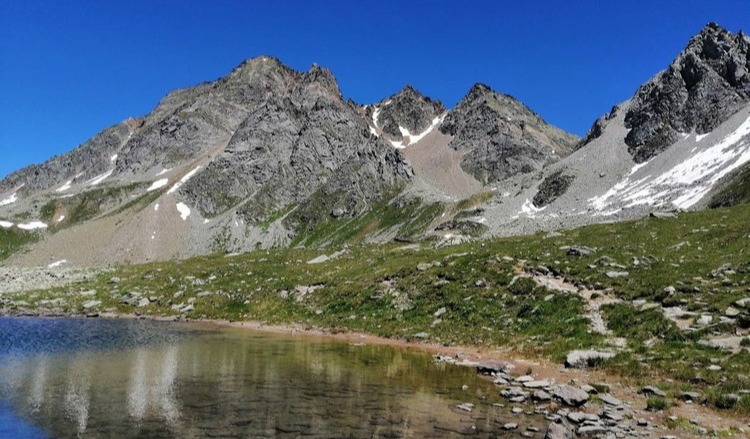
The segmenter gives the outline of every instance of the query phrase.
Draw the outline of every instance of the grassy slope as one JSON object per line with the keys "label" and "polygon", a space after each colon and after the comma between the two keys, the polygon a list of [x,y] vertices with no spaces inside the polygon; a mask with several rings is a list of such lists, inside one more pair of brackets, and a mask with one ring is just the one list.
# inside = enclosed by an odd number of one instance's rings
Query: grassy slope
{"label": "grassy slope", "polygon": [[38,239],[38,235],[33,232],[26,232],[16,228],[8,229],[0,228],[0,261],[8,258],[12,254],[22,249],[27,244],[34,242]]}
{"label": "grassy slope", "polygon": [[745,166],[729,176],[730,183],[712,198],[708,205],[713,208],[720,207],[728,207],[743,203],[750,203],[750,166]]}
{"label": "grassy slope", "polygon": [[[182,261],[121,267],[116,272],[74,287],[28,294],[22,298],[32,303],[43,298],[66,296],[69,309],[78,310],[85,299],[76,294],[79,290],[95,288],[104,307],[132,313],[135,307],[121,303],[126,292],[155,298],[155,302],[137,311],[147,314],[178,314],[171,306],[193,303],[192,317],[261,320],[271,322],[299,322],[312,326],[361,330],[386,337],[423,338],[442,343],[508,346],[526,355],[540,355],[560,361],[569,349],[606,346],[603,336],[590,333],[587,319],[581,317],[584,305],[576,295],[551,294],[524,278],[514,281],[514,266],[519,259],[558,270],[573,282],[581,282],[593,288],[608,289],[624,300],[642,299],[666,306],[679,306],[718,318],[733,301],[750,295],[750,204],[736,207],[684,214],[675,219],[646,219],[625,223],[596,225],[565,232],[560,236],[546,238],[542,235],[487,240],[439,249],[426,245],[417,251],[395,245],[351,245],[343,256],[319,265],[305,263],[321,253],[320,249],[288,249],[255,252],[233,257],[215,255]],[[727,407],[726,395],[750,388],[750,355],[747,350],[735,354],[699,345],[695,341],[706,332],[728,333],[735,329],[721,325],[686,335],[657,311],[639,311],[628,302],[602,309],[614,334],[627,338],[628,350],[601,366],[650,385],[655,381],[674,395],[684,389],[700,389],[714,406]],[[566,256],[563,246],[583,245],[596,249],[592,255],[583,257]],[[742,394],[739,402],[732,409],[750,414],[750,395]],[[723,264],[732,264],[733,270],[720,277],[711,277],[711,272]],[[607,270],[628,270],[628,277],[609,279]],[[666,286],[674,286],[678,292],[670,295],[664,292]],[[722,366],[718,372],[707,369],[710,364]],[[116,284],[108,281],[114,275],[120,279]],[[439,318],[434,314],[445,307]]]}

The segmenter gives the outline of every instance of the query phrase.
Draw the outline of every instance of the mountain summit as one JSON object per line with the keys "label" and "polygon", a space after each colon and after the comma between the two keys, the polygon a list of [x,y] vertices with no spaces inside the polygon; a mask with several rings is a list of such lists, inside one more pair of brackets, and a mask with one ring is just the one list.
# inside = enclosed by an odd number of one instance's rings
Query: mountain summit
{"label": "mountain summit", "polygon": [[734,34],[713,23],[709,23],[700,33],[691,39],[687,46],[676,58],[668,68],[639,88],[626,115],[625,124],[631,130],[625,139],[631,153],[639,163],[648,160],[676,141],[681,133],[695,132],[704,134],[712,131],[743,106],[750,102],[750,39],[741,32]]}

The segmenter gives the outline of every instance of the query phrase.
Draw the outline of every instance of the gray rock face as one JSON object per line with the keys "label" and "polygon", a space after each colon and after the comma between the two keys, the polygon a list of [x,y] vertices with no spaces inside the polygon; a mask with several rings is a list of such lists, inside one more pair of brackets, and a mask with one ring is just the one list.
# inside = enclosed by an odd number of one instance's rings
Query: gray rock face
{"label": "gray rock face", "polygon": [[545,165],[567,155],[578,139],[574,136],[556,128],[548,124],[539,116],[513,97],[495,92],[485,85],[477,83],[455,108],[449,112],[440,128],[441,132],[454,136],[450,146],[454,149],[467,151],[461,164],[464,169],[480,181],[486,183],[499,181],[520,173],[527,173],[539,170]]}
{"label": "gray rock face", "polygon": [[750,100],[750,39],[742,33],[734,34],[710,22],[698,35],[692,38],[683,52],[679,54],[669,67],[639,88],[625,117],[626,126],[631,129],[625,139],[629,151],[638,163],[644,162],[664,150],[678,139],[679,133],[688,133],[694,130],[701,134],[710,132]]}
{"label": "gray rock face", "polygon": [[[394,140],[400,140],[403,136],[399,127],[406,128],[410,134],[415,135],[423,132],[432,125],[434,119],[445,112],[445,108],[442,103],[424,96],[408,84],[403,90],[376,105],[380,110],[378,117],[378,125],[388,137]],[[373,107],[368,107],[367,114],[368,118],[372,118]]]}
{"label": "gray rock face", "polygon": [[570,175],[565,175],[562,171],[558,171],[547,177],[540,185],[537,193],[532,200],[533,203],[537,208],[541,208],[549,204],[567,191],[575,177]]}
{"label": "gray rock face", "polygon": [[70,152],[55,157],[42,164],[29,166],[13,173],[0,181],[0,193],[10,191],[23,185],[18,192],[20,195],[32,192],[51,189],[63,182],[70,180],[74,183],[83,182],[105,172],[112,167],[112,158],[128,139],[131,134],[143,121],[130,119],[106,129]]}
{"label": "gray rock face", "polygon": [[[356,198],[351,193],[358,188],[363,193],[358,202],[379,196],[378,188],[409,179],[409,167],[389,145],[369,135],[367,125],[352,104],[345,102],[330,71],[315,66],[303,74],[289,71],[279,66],[270,72],[265,72],[267,63],[250,62],[244,68],[250,81],[261,78],[263,84],[272,90],[250,88],[257,105],[237,129],[225,150],[201,172],[181,189],[204,216],[212,217],[234,207],[251,223],[262,221],[270,214],[294,204],[304,203],[310,195],[328,185],[333,193],[342,189],[343,198]],[[327,214],[337,208],[352,214],[358,211],[345,205],[332,207]],[[360,185],[378,180],[372,189]],[[342,167],[347,167],[354,174],[337,172]],[[259,69],[263,72],[261,76],[249,74]],[[363,181],[359,184],[353,181],[357,176]]]}

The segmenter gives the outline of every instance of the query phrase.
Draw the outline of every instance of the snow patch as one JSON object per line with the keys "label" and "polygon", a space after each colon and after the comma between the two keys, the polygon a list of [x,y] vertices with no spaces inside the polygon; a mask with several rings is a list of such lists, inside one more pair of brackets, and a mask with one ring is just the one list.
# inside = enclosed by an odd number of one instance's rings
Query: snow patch
{"label": "snow patch", "polygon": [[61,187],[56,190],[56,192],[63,192],[68,190],[72,187],[71,186],[73,180],[70,180],[66,182]]}
{"label": "snow patch", "polygon": [[165,186],[168,184],[168,178],[164,178],[153,182],[149,188],[145,191],[150,192],[156,190]]}
{"label": "snow patch", "polygon": [[25,230],[46,229],[48,226],[44,223],[40,221],[33,221],[31,222],[22,224],[18,224],[17,227],[23,230]]}
{"label": "snow patch", "polygon": [[406,146],[411,145],[416,143],[423,139],[425,136],[431,132],[438,126],[442,123],[447,114],[448,113],[444,113],[444,114],[433,119],[432,123],[426,130],[419,134],[413,135],[407,130],[409,129],[399,126],[399,130],[404,138],[406,139]]}
{"label": "snow patch", "polygon": [[696,137],[696,142],[700,142],[703,139],[711,134],[712,133],[708,133],[704,134],[697,134]]}
{"label": "snow patch", "polygon": [[59,223],[63,221],[66,217],[65,215],[61,215],[56,221],[56,223]]}
{"label": "snow patch", "polygon": [[55,268],[64,264],[68,262],[67,260],[63,259],[49,264],[47,267],[48,268]]}
{"label": "snow patch", "polygon": [[5,228],[10,228],[14,226],[14,223],[0,220],[0,227]]}
{"label": "snow patch", "polygon": [[111,156],[110,159],[111,162],[115,162],[117,160],[118,156],[118,154],[115,154]]}
{"label": "snow patch", "polygon": [[114,169],[111,170],[92,179],[93,180],[89,180],[88,185],[91,186],[95,186],[99,184],[109,177],[110,176],[111,176],[114,171]]}
{"label": "snow patch", "polygon": [[172,168],[165,168],[156,174],[156,176],[160,176],[172,170],[170,169]]}
{"label": "snow patch", "polygon": [[209,219],[204,219],[203,224],[207,224],[211,221]]}
{"label": "snow patch", "polygon": [[177,210],[178,210],[183,221],[188,220],[186,219],[190,216],[191,212],[190,208],[185,204],[181,202],[178,202],[176,206]]}
{"label": "snow patch", "polygon": [[379,135],[375,128],[371,126],[370,129],[370,133],[376,137],[379,137]]}
{"label": "snow patch", "polygon": [[157,211],[158,212],[160,204],[159,206],[159,203],[156,203],[154,206],[154,211]]}
{"label": "snow patch", "polygon": [[394,147],[398,149],[404,149],[405,147],[405,145],[400,141],[395,141],[391,140],[390,142],[392,145]]}
{"label": "snow patch", "polygon": [[750,134],[750,116],[737,129],[719,142],[691,155],[681,162],[656,177],[649,174],[636,179],[633,175],[650,162],[634,166],[627,176],[601,196],[588,199],[591,206],[600,211],[607,209],[615,203],[624,203],[626,208],[642,205],[662,206],[669,201],[678,208],[687,209],[693,206],[706,196],[718,181],[736,169],[750,161],[750,142],[742,140]]}
{"label": "snow patch", "polygon": [[538,208],[527,198],[521,208],[519,214],[524,214],[531,218],[535,218],[536,214],[546,209],[549,206],[545,206],[541,208]]}
{"label": "snow patch", "polygon": [[374,112],[373,110],[372,118],[375,128],[378,128],[378,120],[381,109],[376,107],[375,108]]}
{"label": "snow patch", "polygon": [[199,165],[186,174],[176,183],[167,191],[167,194],[171,194],[175,192],[185,183],[196,174],[201,167],[200,165]]}
{"label": "snow patch", "polygon": [[2,206],[9,205],[14,203],[18,200],[17,195],[17,193],[13,193],[10,197],[0,201],[0,206]]}

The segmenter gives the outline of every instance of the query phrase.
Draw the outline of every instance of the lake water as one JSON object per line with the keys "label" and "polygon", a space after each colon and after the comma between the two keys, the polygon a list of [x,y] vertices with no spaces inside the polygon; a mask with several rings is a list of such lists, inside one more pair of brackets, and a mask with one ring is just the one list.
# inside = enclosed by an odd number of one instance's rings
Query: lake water
{"label": "lake water", "polygon": [[[476,376],[474,369],[434,363],[429,355],[385,346],[364,346],[309,337],[297,337],[187,324],[146,321],[20,318],[0,318],[0,438],[102,438],[106,437],[191,438],[213,437],[230,438],[336,438],[457,437],[470,433],[477,437],[517,436],[529,425],[541,427],[542,419],[524,415],[522,428],[508,433],[502,430],[503,423],[520,421],[507,407],[492,406],[502,402],[494,385]],[[457,403],[474,402],[474,412],[457,410]]]}

